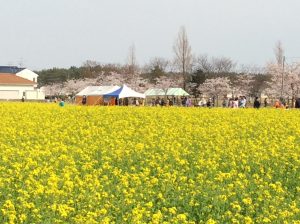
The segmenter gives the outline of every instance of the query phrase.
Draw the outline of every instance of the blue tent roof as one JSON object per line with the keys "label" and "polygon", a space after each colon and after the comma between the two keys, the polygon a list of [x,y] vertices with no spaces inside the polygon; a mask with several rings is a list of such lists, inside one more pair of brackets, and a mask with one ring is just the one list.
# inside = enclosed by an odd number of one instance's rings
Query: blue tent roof
{"label": "blue tent roof", "polygon": [[109,98],[109,96],[114,97],[118,97],[122,91],[123,87],[122,85],[122,87],[110,93],[105,94],[104,96],[108,96]]}
{"label": "blue tent roof", "polygon": [[130,97],[145,98],[145,95],[137,92],[131,89],[125,85],[122,86],[122,87],[112,92],[105,94],[103,95],[106,97],[114,97],[123,98]]}
{"label": "blue tent roof", "polygon": [[16,66],[0,66],[0,73],[8,73],[15,74],[25,69],[26,68],[20,68]]}

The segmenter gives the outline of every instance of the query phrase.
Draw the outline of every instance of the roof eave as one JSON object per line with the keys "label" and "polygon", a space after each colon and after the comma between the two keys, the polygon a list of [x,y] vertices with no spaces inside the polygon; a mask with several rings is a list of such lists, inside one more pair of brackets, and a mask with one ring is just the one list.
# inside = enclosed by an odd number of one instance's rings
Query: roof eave
{"label": "roof eave", "polygon": [[22,85],[23,87],[23,85],[28,86],[37,86],[37,84],[31,84],[25,83],[27,84],[23,83],[0,83],[0,85],[8,85],[6,86],[13,85],[18,86]]}

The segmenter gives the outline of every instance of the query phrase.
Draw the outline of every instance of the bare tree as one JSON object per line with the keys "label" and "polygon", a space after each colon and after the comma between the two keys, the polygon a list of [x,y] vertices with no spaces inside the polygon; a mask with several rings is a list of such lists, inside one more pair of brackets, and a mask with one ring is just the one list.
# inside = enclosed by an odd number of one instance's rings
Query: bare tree
{"label": "bare tree", "polygon": [[132,79],[134,77],[137,72],[137,68],[136,51],[135,46],[133,43],[129,48],[129,52],[127,60],[128,68],[128,72]]}
{"label": "bare tree", "polygon": [[282,66],[283,65],[284,57],[284,51],[281,41],[278,41],[275,46],[274,48],[274,52],[277,64]]}
{"label": "bare tree", "polygon": [[227,57],[213,57],[209,58],[206,54],[198,56],[198,57],[196,61],[196,68],[201,70],[205,73],[229,73],[235,70],[236,64],[233,60]]}
{"label": "bare tree", "polygon": [[82,66],[84,68],[83,73],[83,77],[86,78],[91,78],[95,76],[94,72],[94,68],[99,65],[99,63],[95,61],[91,60],[88,60],[84,62]]}
{"label": "bare tree", "polygon": [[219,73],[229,73],[233,71],[236,66],[236,63],[232,61],[232,59],[225,57],[213,57],[212,60],[211,65],[212,63],[212,67],[214,71],[214,72]]}
{"label": "bare tree", "polygon": [[264,74],[265,72],[265,67],[261,67],[253,64],[248,65],[244,64],[240,64],[238,69],[237,72],[241,74],[246,74],[248,75],[253,74],[251,75],[258,74]]}
{"label": "bare tree", "polygon": [[179,31],[177,39],[174,44],[173,48],[175,55],[175,63],[180,69],[183,79],[183,89],[186,89],[186,87],[188,72],[191,68],[192,63],[192,59],[193,59],[191,51],[191,47],[188,40],[186,31],[184,26],[182,26]]}
{"label": "bare tree", "polygon": [[166,70],[169,64],[169,61],[163,58],[159,57],[154,57],[156,58],[152,58],[150,61],[150,66],[153,68],[157,67],[158,68],[163,71],[166,72]]}
{"label": "bare tree", "polygon": [[196,64],[197,70],[200,70],[204,72],[205,73],[211,73],[213,70],[213,66],[207,54],[202,55],[198,56],[197,61],[196,59]]}
{"label": "bare tree", "polygon": [[160,77],[161,76],[166,75],[167,71],[167,67],[169,66],[169,61],[163,58],[155,57],[156,58],[152,58],[149,63],[144,66],[144,74],[145,72],[148,76],[147,78],[152,82],[154,82],[156,78]]}

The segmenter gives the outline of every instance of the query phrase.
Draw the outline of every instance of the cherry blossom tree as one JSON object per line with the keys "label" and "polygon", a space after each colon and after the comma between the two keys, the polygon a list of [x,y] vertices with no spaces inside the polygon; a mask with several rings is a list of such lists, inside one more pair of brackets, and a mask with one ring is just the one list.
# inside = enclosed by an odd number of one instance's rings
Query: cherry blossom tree
{"label": "cherry blossom tree", "polygon": [[201,92],[211,97],[215,97],[217,99],[217,103],[220,96],[224,96],[231,92],[231,84],[230,80],[226,77],[216,77],[218,78],[206,79],[205,82],[198,87],[200,91]]}
{"label": "cherry blossom tree", "polygon": [[238,74],[232,85],[232,95],[237,94],[235,95],[244,96],[250,96],[252,91],[254,79],[253,75],[247,74],[240,74],[239,76]]}
{"label": "cherry blossom tree", "polygon": [[295,94],[299,93],[300,87],[300,64],[299,62],[296,62],[292,63],[286,63],[284,67],[281,65],[277,63],[268,63],[266,67],[267,73],[271,75],[271,80],[268,84],[268,88],[266,90],[266,94],[278,98],[282,97],[285,98],[290,97],[294,97]]}
{"label": "cherry blossom tree", "polygon": [[271,80],[268,84],[268,87],[265,92],[270,96],[278,98],[283,98],[294,97],[295,91],[297,92],[299,88],[300,76],[300,62],[285,63],[284,50],[281,42],[280,41],[275,44],[274,52],[276,61],[267,63],[266,68],[266,72],[271,76]]}
{"label": "cherry blossom tree", "polygon": [[163,76],[156,79],[155,89],[156,88],[162,89],[165,93],[166,94],[169,88],[171,88],[180,87],[183,81],[183,77],[176,78],[167,76]]}
{"label": "cherry blossom tree", "polygon": [[88,86],[95,85],[96,83],[96,79],[80,79],[78,80],[71,80],[67,81],[64,85],[64,89],[63,93],[66,95],[74,95],[80,91]]}

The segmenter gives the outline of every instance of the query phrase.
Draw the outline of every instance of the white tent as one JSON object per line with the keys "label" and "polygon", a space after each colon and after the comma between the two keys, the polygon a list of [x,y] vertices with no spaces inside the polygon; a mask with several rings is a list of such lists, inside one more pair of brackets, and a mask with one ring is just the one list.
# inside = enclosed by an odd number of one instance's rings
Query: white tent
{"label": "white tent", "polygon": [[122,98],[126,98],[130,97],[135,98],[145,98],[145,94],[139,93],[133,90],[124,84],[122,87],[116,90],[106,94],[103,95],[106,97],[116,97],[120,99]]}
{"label": "white tent", "polygon": [[101,96],[107,93],[109,93],[116,90],[120,88],[119,86],[88,86],[82,90],[78,93],[77,92],[76,96]]}
{"label": "white tent", "polygon": [[93,92],[94,91],[95,91],[101,87],[102,86],[88,86],[82,90],[78,93],[77,92],[76,96],[81,96],[88,95],[88,94]]}
{"label": "white tent", "polygon": [[87,94],[87,96],[102,96],[108,93],[115,91],[121,87],[117,86],[98,86],[100,87],[96,90]]}

